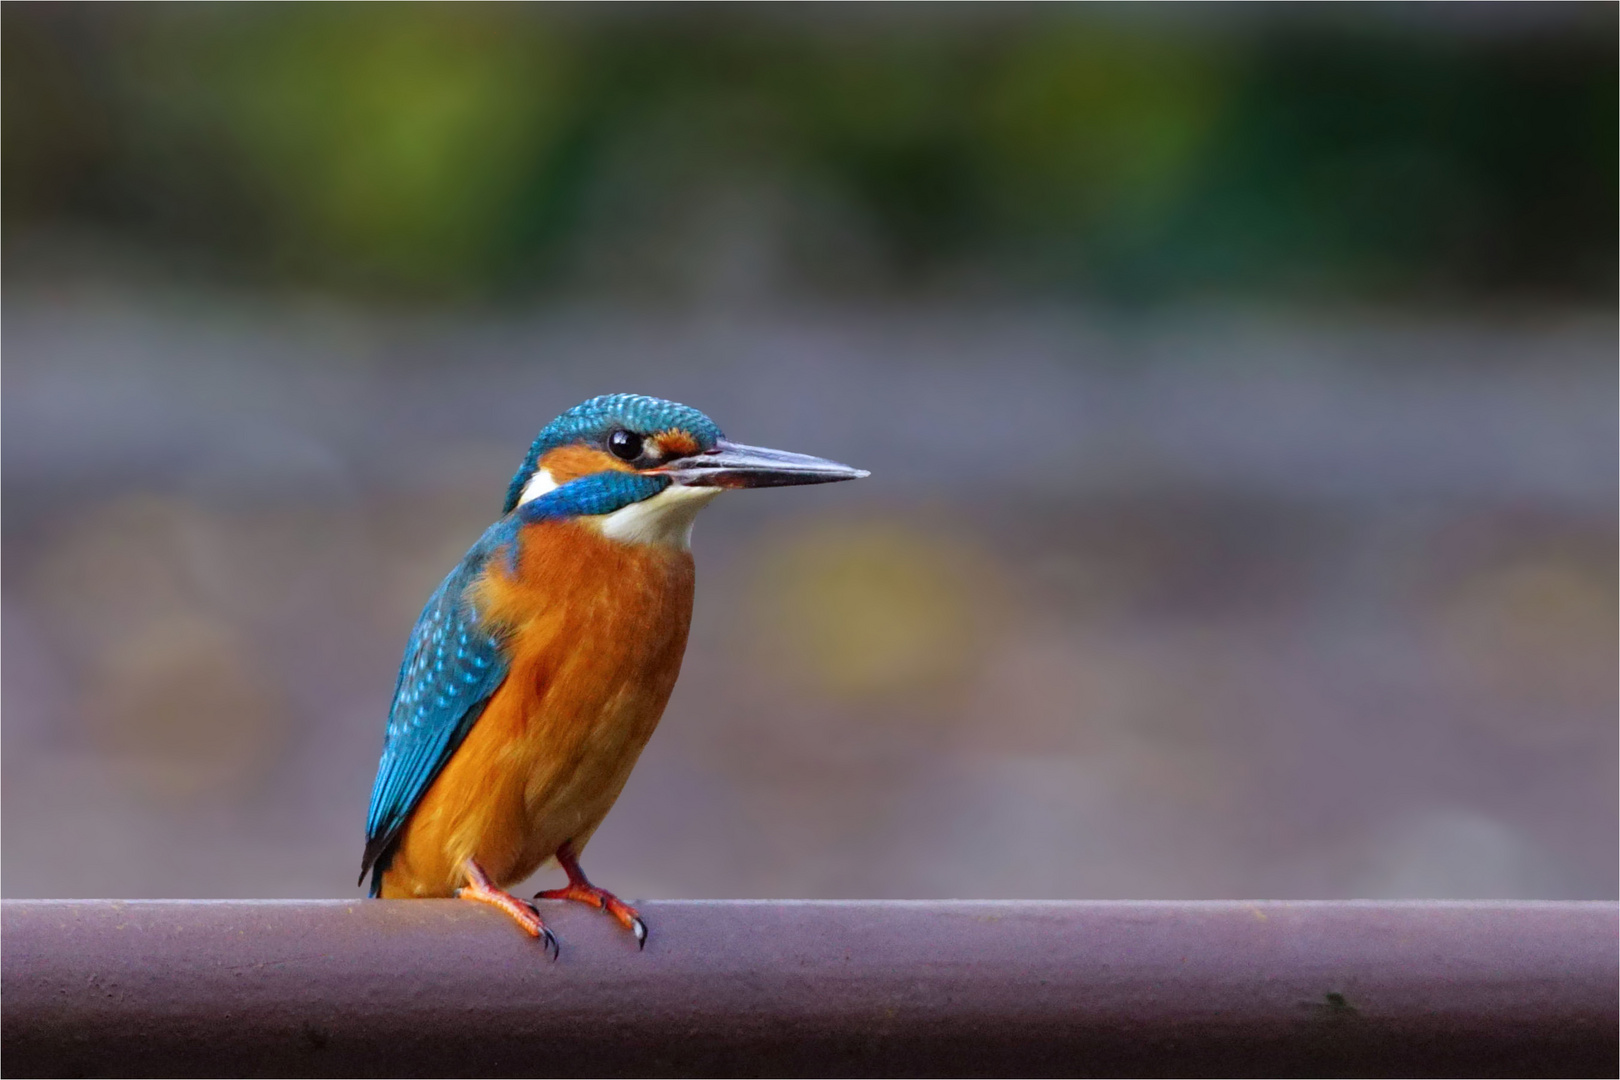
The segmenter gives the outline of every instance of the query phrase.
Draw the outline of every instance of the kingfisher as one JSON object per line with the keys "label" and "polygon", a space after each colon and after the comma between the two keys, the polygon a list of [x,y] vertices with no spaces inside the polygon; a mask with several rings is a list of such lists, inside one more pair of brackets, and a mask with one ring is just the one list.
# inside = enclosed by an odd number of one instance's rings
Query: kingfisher
{"label": "kingfisher", "polygon": [[505,891],[554,859],[566,873],[567,887],[539,892],[533,898],[582,902],[611,914],[644,948],[648,929],[635,909],[587,880],[578,858],[620,793],[663,712],[679,673],[689,631],[695,581],[690,539],[696,513],[725,489],[825,483],[867,477],[866,471],[811,456],[733,443],[701,411],[652,396],[616,394],[595,397],[563,413],[538,434],[508,488],[501,518],[488,528],[432,594],[413,629],[398,674],[368,813],[360,882],[370,873],[372,898],[456,897],[494,905],[556,957],[560,948],[536,906]]}

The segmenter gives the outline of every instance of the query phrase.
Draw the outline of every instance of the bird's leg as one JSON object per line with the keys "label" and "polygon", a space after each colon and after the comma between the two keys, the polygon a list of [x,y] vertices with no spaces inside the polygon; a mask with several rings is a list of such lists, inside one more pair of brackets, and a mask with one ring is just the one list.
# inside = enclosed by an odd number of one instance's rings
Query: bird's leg
{"label": "bird's leg", "polygon": [[557,940],[550,929],[546,927],[533,904],[514,896],[495,886],[484,870],[473,859],[468,858],[463,865],[469,883],[456,891],[457,898],[490,904],[509,915],[530,936],[542,939],[543,949],[550,950],[554,961],[560,953]]}
{"label": "bird's leg", "polygon": [[567,900],[589,904],[609,913],[636,937],[639,948],[644,948],[648,934],[647,927],[635,909],[624,903],[612,894],[591,884],[580,867],[570,842],[566,842],[555,852],[555,857],[568,876],[569,882],[565,888],[543,891],[535,894],[535,899]]}

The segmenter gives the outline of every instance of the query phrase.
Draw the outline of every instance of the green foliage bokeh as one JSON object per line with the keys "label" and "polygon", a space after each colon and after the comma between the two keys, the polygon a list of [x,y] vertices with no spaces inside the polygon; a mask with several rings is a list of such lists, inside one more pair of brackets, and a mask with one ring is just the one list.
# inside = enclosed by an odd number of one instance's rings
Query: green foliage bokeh
{"label": "green foliage bokeh", "polygon": [[[1600,5],[1531,31],[1476,33],[1379,23],[1375,12],[1192,19],[1097,9],[590,9],[481,4],[57,7],[8,4],[4,10],[4,207],[7,232],[68,224],[260,277],[379,295],[493,295],[563,283],[590,251],[687,242],[659,236],[715,190],[751,184],[810,208],[795,273],[822,288],[913,288],[964,276],[1039,291],[1149,297],[1213,289],[1389,298],[1517,293],[1547,297],[1609,297],[1614,289],[1616,138],[1615,8]],[[856,239],[844,254],[815,253],[826,220]]]}

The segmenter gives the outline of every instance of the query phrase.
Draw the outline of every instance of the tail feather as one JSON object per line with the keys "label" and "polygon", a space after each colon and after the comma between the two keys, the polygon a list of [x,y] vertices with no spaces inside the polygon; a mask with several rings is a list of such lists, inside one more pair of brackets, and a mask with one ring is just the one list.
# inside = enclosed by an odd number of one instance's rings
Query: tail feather
{"label": "tail feather", "polygon": [[367,873],[371,873],[369,896],[374,899],[380,896],[382,876],[390,865],[397,834],[397,829],[394,833],[369,840],[363,853],[362,864],[357,885],[364,884]]}

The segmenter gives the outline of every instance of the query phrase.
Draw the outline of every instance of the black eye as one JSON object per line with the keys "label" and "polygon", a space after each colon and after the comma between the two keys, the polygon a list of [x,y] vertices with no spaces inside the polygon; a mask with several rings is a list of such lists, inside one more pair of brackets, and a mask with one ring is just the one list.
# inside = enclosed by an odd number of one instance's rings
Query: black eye
{"label": "black eye", "polygon": [[633,461],[642,454],[643,441],[641,436],[633,432],[622,429],[617,429],[610,434],[608,441],[608,449],[617,457],[626,461]]}

